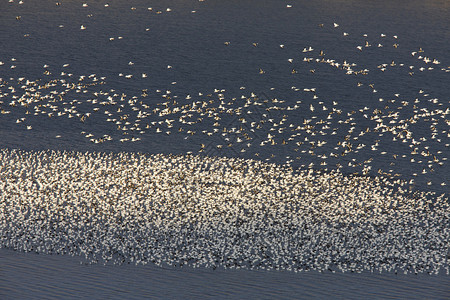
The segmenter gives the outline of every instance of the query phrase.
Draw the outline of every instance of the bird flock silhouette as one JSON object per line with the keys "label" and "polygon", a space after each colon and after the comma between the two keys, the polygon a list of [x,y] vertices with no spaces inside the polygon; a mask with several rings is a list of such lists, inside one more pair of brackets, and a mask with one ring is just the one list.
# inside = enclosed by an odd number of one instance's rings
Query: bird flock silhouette
{"label": "bird flock silhouette", "polygon": [[[143,85],[140,95],[128,95],[127,91],[110,88],[110,81],[135,81],[150,75],[138,71],[135,62],[129,60],[128,69],[114,78],[100,74],[73,74],[68,61],[59,66],[43,65],[41,78],[28,78],[26,74],[0,78],[0,118],[25,130],[33,130],[46,119],[63,120],[84,125],[80,134],[97,147],[95,152],[1,150],[0,156],[1,247],[36,253],[81,255],[87,263],[134,263],[198,267],[336,271],[386,271],[412,273],[449,271],[448,260],[449,228],[448,189],[449,177],[435,174],[445,174],[449,143],[449,101],[436,98],[431,90],[413,87],[407,95],[384,87],[379,79],[386,75],[394,81],[440,73],[450,77],[450,68],[421,48],[404,50],[398,36],[380,33],[376,36],[361,35],[356,46],[348,40],[353,34],[336,23],[317,25],[323,30],[328,29],[354,53],[351,59],[340,58],[324,45],[310,45],[294,50],[298,55],[285,58],[285,70],[293,76],[314,76],[325,73],[348,82],[373,101],[361,106],[346,99],[322,99],[320,81],[313,86],[293,86],[288,90],[292,98],[276,97],[277,87],[256,92],[240,85],[238,95],[224,88],[178,93],[166,88],[151,90]],[[196,148],[182,155],[129,153],[108,154],[102,151],[102,145],[145,143],[163,135],[174,143],[192,145]],[[0,74],[13,73],[21,57],[0,58]],[[358,62],[378,50],[384,60],[372,68]],[[148,8],[148,14],[170,14],[175,8]],[[266,76],[273,71],[262,66],[253,71],[258,76]],[[224,41],[222,46],[233,51],[235,41]],[[286,44],[273,45],[282,53],[290,46]],[[247,46],[257,52],[261,42],[253,42]],[[115,35],[107,38],[113,44],[124,37]],[[443,195],[424,188],[438,186]],[[25,5],[24,1],[10,0],[11,5]],[[90,30],[90,25],[79,25],[83,33]],[[103,9],[114,9],[113,5],[105,3]],[[23,22],[25,17],[18,15],[15,22]],[[169,64],[166,69],[177,69],[176,64]],[[426,183],[416,188],[416,180]],[[65,137],[63,131],[53,138]],[[81,5],[88,10],[89,2]],[[133,12],[142,8],[130,7]]]}

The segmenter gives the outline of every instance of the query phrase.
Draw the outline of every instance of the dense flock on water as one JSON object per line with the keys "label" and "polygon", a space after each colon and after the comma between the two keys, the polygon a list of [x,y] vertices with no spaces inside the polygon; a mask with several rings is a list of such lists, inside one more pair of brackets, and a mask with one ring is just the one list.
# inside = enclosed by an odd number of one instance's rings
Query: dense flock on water
{"label": "dense flock on water", "polygon": [[[85,263],[127,263],[216,268],[238,268],[299,271],[326,271],[430,273],[449,272],[449,236],[448,161],[450,113],[449,98],[437,98],[434,91],[420,82],[429,75],[450,78],[450,67],[421,47],[404,50],[400,36],[380,32],[376,35],[355,34],[334,22],[315,26],[347,48],[353,58],[341,58],[332,45],[316,44],[293,49],[289,43],[266,45],[261,41],[249,42],[245,51],[256,54],[272,47],[284,58],[279,70],[292,77],[293,85],[284,90],[279,82],[257,91],[242,84],[231,91],[219,85],[213,90],[179,90],[177,81],[156,89],[149,89],[147,79],[153,75],[132,58],[126,58],[126,65],[119,74],[77,73],[72,61],[44,64],[39,78],[18,72],[26,63],[24,57],[0,57],[0,121],[25,134],[45,131],[45,125],[62,128],[51,138],[65,141],[81,137],[97,151],[82,152],[13,150],[7,145],[0,152],[0,247],[28,252],[82,256]],[[87,35],[96,25],[97,12],[116,9],[114,4],[79,3],[86,12],[75,30]],[[135,153],[133,147],[162,139],[189,151],[181,155]],[[327,97],[327,82],[313,80],[325,73],[350,90],[347,98]],[[127,11],[169,18],[177,8],[127,7]],[[112,32],[102,36],[109,45],[118,45],[128,38]],[[182,67],[169,61],[160,73],[173,78]],[[249,76],[271,76],[274,68],[259,66]],[[241,49],[237,41],[224,40],[219,46],[230,51]],[[137,94],[122,87],[128,84],[139,87]],[[27,16],[17,15],[11,22],[26,22]],[[114,154],[104,151],[116,148],[131,150]],[[25,6],[28,2],[10,0],[9,5]],[[152,26],[134,34],[152,34]],[[59,24],[54,30],[64,30],[71,24]],[[55,8],[62,10],[67,3],[55,2]],[[24,31],[23,39],[34,39],[33,34]],[[384,60],[373,63],[374,52]],[[413,86],[405,92],[405,80]],[[73,136],[72,127],[81,129]],[[359,102],[360,98],[375,100]],[[293,9],[289,3],[283,9]]]}
{"label": "dense flock on water", "polygon": [[383,177],[372,178],[357,176],[349,177],[337,172],[324,173],[311,170],[296,173],[289,167],[252,160],[163,155],[86,153],[45,151],[29,152],[14,150],[3,150],[0,154],[0,209],[1,246],[21,251],[48,254],[81,255],[86,263],[128,263],[194,267],[307,271],[313,270],[324,271],[381,272],[428,273],[449,272],[449,203],[447,198],[430,193],[408,192]]}

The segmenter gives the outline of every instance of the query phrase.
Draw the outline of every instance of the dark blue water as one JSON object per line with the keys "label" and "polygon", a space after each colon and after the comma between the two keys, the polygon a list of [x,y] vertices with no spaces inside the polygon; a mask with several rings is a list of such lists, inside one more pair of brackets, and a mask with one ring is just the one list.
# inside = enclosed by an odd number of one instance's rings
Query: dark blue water
{"label": "dark blue water", "polygon": [[[450,178],[448,170],[450,93],[450,0],[370,1],[318,0],[314,1],[230,1],[216,0],[142,1],[84,1],[62,1],[58,6],[55,1],[0,0],[0,148],[17,148],[27,150],[58,149],[82,151],[115,151],[214,155],[250,158],[290,165],[295,168],[340,169],[347,174],[354,173],[388,177],[413,182],[405,188],[447,194]],[[102,266],[91,266],[92,270],[72,267],[63,257],[13,255],[2,250],[9,263],[3,263],[7,274],[0,293],[27,296],[69,297],[78,294],[135,297],[170,295],[175,298],[212,296],[263,295],[268,298],[323,297],[443,297],[448,296],[447,277],[409,277],[362,275],[313,274],[301,277],[297,274],[244,272],[248,279],[241,283],[242,273],[187,272],[134,268],[113,272]],[[341,66],[346,62],[353,65],[351,75]],[[213,277],[209,287],[203,285]],[[169,108],[170,114],[159,114]]]}
{"label": "dark blue water", "polygon": [[[448,122],[450,70],[450,5],[448,1],[211,1],[111,1],[107,2],[91,1],[84,8],[81,2],[29,1],[1,1],[0,6],[0,79],[0,107],[7,113],[0,115],[0,147],[28,149],[53,149],[107,151],[136,151],[152,153],[200,153],[211,155],[238,156],[290,164],[294,167],[325,169],[341,167],[344,173],[366,173],[372,176],[383,174],[408,181],[414,178],[411,188],[441,192],[448,192],[449,177],[446,169],[449,139]],[[207,101],[205,108],[215,108],[221,118],[218,126],[214,127],[215,119],[194,111],[188,119],[199,122],[189,125],[179,123],[179,118],[187,113],[173,112],[173,108],[190,104],[194,101]],[[141,122],[140,130],[118,130],[114,120],[126,115],[132,127],[140,111],[148,114]],[[28,107],[9,104],[21,98],[32,99],[30,86],[21,88],[27,80],[36,81],[39,94]],[[171,107],[172,114],[160,116],[154,109]],[[352,75],[342,68],[343,62],[354,63]],[[56,114],[65,110],[75,109],[74,118]],[[409,138],[400,137],[404,124],[408,124]],[[101,139],[105,134],[113,139],[95,144],[91,139]],[[227,109],[242,109],[242,115],[226,113]],[[386,127],[376,129],[378,114]],[[222,135],[223,127],[239,131]],[[257,130],[249,124],[265,120]],[[260,146],[269,133],[274,140]],[[60,80],[76,85],[74,89],[67,88]],[[215,128],[220,130],[212,135],[204,133]],[[166,119],[173,119],[172,127],[167,127]],[[419,56],[431,58],[427,64]],[[315,49],[310,52],[301,52],[308,47]],[[53,81],[55,85],[38,89]],[[102,101],[118,102],[101,105]],[[249,107],[245,107],[246,99],[250,99]],[[303,90],[316,88],[312,93]],[[91,114],[82,121],[83,114]],[[435,58],[441,64],[432,64]],[[15,123],[25,116],[24,122]]]}
{"label": "dark blue water", "polygon": [[86,266],[80,264],[75,257],[28,254],[0,249],[0,262],[2,266],[4,287],[0,285],[0,294],[4,299],[27,298],[61,298],[128,299],[194,299],[203,298],[226,299],[258,298],[267,299],[315,299],[319,298],[360,299],[400,298],[417,299],[448,299],[449,292],[448,285],[449,281],[447,275],[431,276],[422,273],[416,276],[405,275],[366,273],[270,272],[264,271],[175,268],[165,269],[153,266],[136,266],[132,265],[112,266],[94,265]]}

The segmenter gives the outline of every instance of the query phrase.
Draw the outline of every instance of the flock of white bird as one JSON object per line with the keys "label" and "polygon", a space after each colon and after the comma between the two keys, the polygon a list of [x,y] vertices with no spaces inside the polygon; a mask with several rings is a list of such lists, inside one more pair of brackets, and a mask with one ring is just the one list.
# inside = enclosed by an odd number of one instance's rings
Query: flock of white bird
{"label": "flock of white bird", "polygon": [[[384,97],[379,97],[377,102],[359,107],[346,104],[347,99],[322,99],[320,86],[291,87],[291,93],[297,93],[296,100],[268,97],[242,87],[242,95],[228,95],[224,88],[217,88],[213,91],[194,92],[177,95],[166,89],[149,90],[143,86],[141,95],[130,96],[121,91],[104,88],[109,78],[95,74],[75,75],[70,72],[70,63],[59,66],[43,65],[43,79],[30,79],[25,76],[0,78],[0,109],[2,114],[14,114],[17,125],[29,130],[33,129],[32,121],[38,118],[72,118],[91,126],[79,132],[95,144],[122,142],[141,143],[154,138],[153,133],[171,135],[179,144],[195,135],[199,152],[220,155],[230,149],[239,154],[247,152],[243,157],[258,158],[268,161],[286,163],[293,166],[328,169],[343,169],[347,172],[373,175],[382,174],[397,178],[414,185],[417,178],[426,178],[437,169],[445,168],[450,134],[448,130],[450,109],[449,101],[436,98],[431,92],[420,89],[408,95],[393,93]],[[450,67],[441,67],[440,61],[427,55],[422,48],[411,50],[409,58],[391,54],[400,49],[397,35],[390,37],[380,32],[379,37],[362,36],[361,45],[355,48],[355,52],[371,51],[370,48],[386,49],[386,57],[396,57],[401,61],[380,62],[375,70],[370,70],[348,60],[333,59],[330,55],[310,46],[298,49],[299,57],[289,58],[286,62],[292,75],[303,72],[314,74],[328,65],[334,73],[349,77],[360,88],[371,94],[379,92],[380,86],[368,75],[375,72],[388,73],[394,69],[405,76],[415,76],[415,73],[432,72],[450,73]],[[18,58],[9,58],[9,61],[0,61],[0,69],[15,69]],[[426,184],[446,186],[449,182],[448,178],[425,179]],[[119,73],[119,77],[129,81],[135,78],[147,78],[147,74]],[[351,34],[341,31],[338,23],[329,26],[345,41]],[[101,122],[109,123],[104,133],[97,131]],[[129,61],[128,66],[133,68],[136,63]],[[229,47],[234,47],[232,42],[224,42]],[[159,97],[163,101],[152,106]],[[252,47],[261,47],[255,41]],[[266,74],[261,67],[259,73]],[[280,49],[285,49],[285,45],[280,45]],[[82,7],[89,7],[87,2]],[[166,12],[173,11],[167,7]]]}
{"label": "flock of white bird", "polygon": [[[27,130],[33,130],[31,122],[38,120],[65,118],[84,123],[87,129],[79,132],[95,144],[122,142],[145,142],[146,138],[154,139],[156,134],[170,135],[181,144],[196,135],[198,151],[210,154],[226,153],[225,149],[232,149],[237,153],[251,152],[254,157],[268,161],[274,158],[289,164],[312,168],[346,168],[365,175],[381,174],[400,178],[413,185],[416,177],[426,176],[439,168],[444,168],[448,158],[445,149],[449,147],[448,117],[450,106],[422,90],[417,91],[412,99],[405,99],[397,94],[390,99],[379,98],[379,102],[370,107],[343,107],[339,100],[325,102],[318,99],[319,88],[312,87],[304,88],[292,87],[302,98],[294,103],[249,92],[236,97],[228,96],[225,89],[216,89],[208,93],[181,96],[175,95],[169,90],[155,90],[151,97],[164,100],[152,106],[146,99],[151,91],[143,89],[141,96],[129,96],[113,89],[102,91],[106,78],[95,74],[85,75],[73,78],[72,74],[62,71],[58,77],[45,80],[29,80],[24,77],[4,79],[0,78],[0,108],[3,115],[13,114],[17,125]],[[442,178],[433,184],[446,186],[449,178]],[[384,164],[383,168],[372,169],[372,162]],[[97,131],[101,123],[106,124],[104,133]],[[349,64],[345,62],[342,67],[347,72],[351,72]],[[286,156],[280,158],[278,153],[282,148]],[[404,170],[411,173],[402,174]]]}
{"label": "flock of white bird", "polygon": [[[449,195],[410,190],[417,178],[427,178],[436,170],[446,168],[450,133],[448,129],[450,109],[449,100],[441,100],[421,89],[407,96],[395,93],[370,105],[359,107],[345,104],[345,99],[321,99],[319,86],[290,87],[297,100],[275,98],[240,87],[241,95],[231,95],[223,88],[180,95],[166,89],[149,90],[143,87],[141,95],[132,96],[115,89],[104,89],[110,78],[96,74],[73,75],[69,63],[60,66],[43,65],[43,78],[35,79],[25,76],[0,78],[0,118],[14,117],[14,122],[25,130],[33,130],[33,120],[62,118],[84,123],[87,129],[79,132],[101,149],[103,143],[141,143],[160,135],[171,135],[177,143],[196,141],[200,157],[189,151],[185,156],[121,153],[31,152],[3,149],[0,154],[0,246],[28,252],[81,255],[87,263],[130,263],[204,267],[280,269],[298,271],[390,271],[410,273],[449,271]],[[298,57],[287,58],[286,65],[292,75],[304,72],[312,76],[327,67],[333,72],[347,76],[370,95],[380,92],[377,83],[367,79],[369,74],[397,70],[408,76],[429,72],[450,73],[450,67],[442,67],[439,60],[426,55],[422,48],[411,50],[405,61],[415,61],[411,64],[398,61],[381,62],[375,70],[364,68],[353,62],[330,57],[325,51],[308,46],[298,50]],[[397,36],[389,37],[381,33],[371,42],[367,34],[354,51],[361,54],[373,47],[390,54],[401,48]],[[0,59],[0,70],[14,70],[20,58]],[[146,73],[119,73],[124,81],[148,77]],[[254,159],[209,157],[229,153],[227,149]],[[445,188],[450,179],[444,177],[425,181]],[[352,34],[340,30],[339,24],[328,25],[344,40]],[[169,13],[173,9],[156,10],[148,7],[150,13]],[[254,71],[264,76],[271,71],[260,69]],[[223,46],[233,48],[233,42],[225,41]],[[286,45],[279,45],[280,51],[286,51]],[[135,62],[129,61],[128,66],[133,69]],[[124,37],[110,37],[111,42]],[[85,24],[79,30],[90,30]],[[248,47],[261,47],[256,42]]]}
{"label": "flock of white bird", "polygon": [[449,272],[448,256],[450,211],[448,198],[430,193],[409,192],[381,177],[344,176],[339,172],[318,172],[311,170],[296,173],[288,167],[251,160],[223,158],[207,158],[193,155],[183,156],[133,154],[129,153],[110,154],[90,152],[82,153],[72,152],[3,150],[0,154],[0,209],[1,246],[21,251],[48,254],[81,255],[86,263],[128,263],[194,267],[304,271],[314,270],[325,271],[430,273]]}

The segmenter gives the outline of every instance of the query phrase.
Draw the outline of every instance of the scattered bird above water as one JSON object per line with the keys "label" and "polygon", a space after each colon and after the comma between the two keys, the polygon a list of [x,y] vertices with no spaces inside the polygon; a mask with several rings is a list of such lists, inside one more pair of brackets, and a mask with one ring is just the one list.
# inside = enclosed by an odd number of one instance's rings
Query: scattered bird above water
{"label": "scattered bird above water", "polygon": [[[251,156],[274,161],[272,153],[282,162],[310,166],[310,159],[314,161],[314,168],[332,169],[344,165],[351,172],[370,175],[379,170],[374,165],[385,163],[385,168],[380,168],[380,174],[400,175],[403,180],[412,175],[432,187],[446,185],[445,179],[435,177],[435,170],[446,167],[445,143],[448,138],[448,103],[441,99],[433,100],[434,96],[425,96],[429,91],[416,94],[412,89],[406,94],[372,80],[371,74],[377,72],[386,78],[391,71],[400,72],[405,69],[404,76],[412,76],[412,68],[418,75],[430,72],[447,72],[438,68],[442,58],[434,58],[422,49],[405,49],[406,55],[396,54],[402,47],[389,47],[389,37],[384,38],[385,49],[365,48],[378,44],[377,40],[366,35],[358,40],[360,54],[357,62],[334,57],[329,45],[312,44],[316,48],[326,50],[327,57],[310,46],[299,48],[289,46],[283,50],[277,49],[278,42],[269,46],[276,51],[287,54],[279,62],[288,66],[282,72],[296,78],[291,98],[261,97],[260,93],[251,93],[251,86],[246,82],[237,82],[236,90],[241,84],[247,86],[247,92],[242,89],[238,92],[221,92],[221,86],[213,91],[189,90],[175,92],[166,91],[167,86],[160,87],[162,92],[158,95],[151,89],[136,96],[122,95],[123,91],[114,91],[104,88],[116,78],[100,79],[100,75],[89,78],[89,74],[68,76],[71,71],[68,63],[63,73],[57,70],[62,64],[47,66],[43,78],[31,78],[25,74],[6,76],[0,83],[0,105],[2,116],[13,115],[12,120],[20,130],[31,128],[30,135],[39,130],[39,126],[30,117],[76,122],[89,127],[92,120],[101,125],[97,130],[102,132],[86,138],[97,146],[118,142],[125,144],[147,142],[156,133],[182,140],[188,134],[190,139],[202,138],[203,144],[218,148],[243,150],[237,147],[251,141],[248,152],[259,146],[257,155],[253,152]],[[384,93],[365,109],[364,105],[358,106],[357,102],[350,108],[345,106],[346,99],[326,99],[319,81],[317,92],[309,93],[312,89],[297,79],[304,75],[318,78],[323,68],[329,68],[330,77],[342,79],[344,85],[349,82],[359,87],[361,92]],[[130,65],[130,72],[123,70],[119,79],[138,85],[148,75],[138,68],[139,62],[135,57],[127,57],[120,64],[125,65],[131,59],[137,62]],[[370,51],[380,51],[385,54],[377,69],[364,65]],[[12,72],[20,68],[20,56],[19,61],[13,65],[5,57],[6,67]],[[264,80],[270,75],[278,76],[282,73],[264,66],[268,75],[258,77]],[[244,45],[255,52],[265,48],[265,43],[257,44],[253,49],[248,40]],[[167,81],[170,90],[176,79],[181,85],[183,81],[174,77]],[[236,124],[234,132],[228,125],[233,119]],[[116,131],[111,140],[101,137]],[[151,102],[147,102],[143,95],[154,97]],[[340,32],[335,31],[336,37],[344,40]],[[227,49],[231,51],[239,44],[233,41],[233,46]],[[250,73],[257,75],[253,66]],[[282,151],[286,151],[286,155],[277,155]],[[260,68],[259,73],[264,75],[265,71]],[[84,117],[91,111],[92,117]],[[284,90],[277,86],[276,92]],[[177,68],[167,73],[178,72]],[[264,139],[270,131],[270,138]],[[431,64],[437,69],[429,69]],[[386,90],[393,91],[388,96]],[[269,91],[268,85],[263,91]],[[142,86],[142,91],[149,86]]]}

